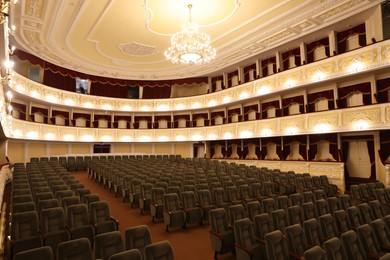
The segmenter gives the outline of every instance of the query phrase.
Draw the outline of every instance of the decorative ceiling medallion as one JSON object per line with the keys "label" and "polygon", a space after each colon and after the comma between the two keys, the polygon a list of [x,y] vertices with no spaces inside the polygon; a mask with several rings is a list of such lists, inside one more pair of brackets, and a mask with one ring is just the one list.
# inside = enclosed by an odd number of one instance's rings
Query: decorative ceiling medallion
{"label": "decorative ceiling medallion", "polygon": [[[149,17],[145,22],[146,29],[154,34],[164,36],[170,36],[180,29],[180,25],[184,23],[188,19],[187,12],[188,14],[187,5],[183,5],[183,0],[167,0],[163,1],[159,0],[144,0],[144,5],[145,9],[148,13]],[[233,0],[225,1],[221,7],[220,1],[196,0],[197,9],[194,10],[194,17],[202,17],[194,21],[201,27],[208,27],[217,25],[227,20],[236,13],[241,4],[238,0]],[[167,23],[176,25],[179,27],[169,26],[171,31],[164,31],[165,26]],[[185,1],[189,4],[193,3],[190,1]],[[170,19],[166,19],[166,17],[170,17]]]}
{"label": "decorative ceiling medallion", "polygon": [[158,51],[156,48],[156,46],[152,46],[139,43],[135,42],[130,42],[132,43],[120,43],[118,47],[119,47],[122,52],[122,53],[126,54],[130,56],[135,56],[139,57],[142,56],[146,56],[153,55],[158,53]]}

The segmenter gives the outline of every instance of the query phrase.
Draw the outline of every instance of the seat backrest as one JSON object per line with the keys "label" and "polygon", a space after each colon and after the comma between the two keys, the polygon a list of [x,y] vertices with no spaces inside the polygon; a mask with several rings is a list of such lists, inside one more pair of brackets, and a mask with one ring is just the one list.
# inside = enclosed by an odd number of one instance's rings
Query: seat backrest
{"label": "seat backrest", "polygon": [[368,224],[371,225],[372,218],[371,220],[370,206],[366,203],[362,203],[358,205],[359,212],[362,220],[364,224]]}
{"label": "seat backrest", "polygon": [[350,195],[346,194],[342,194],[344,195],[340,195],[339,199],[340,201],[341,207],[346,210],[348,208],[352,206],[352,201]]}
{"label": "seat backrest", "polygon": [[302,206],[303,202],[304,204],[304,199],[302,194],[300,193],[295,193],[290,195],[291,204],[293,205],[297,205]]}
{"label": "seat backrest", "polygon": [[361,199],[363,199],[363,197],[361,193],[360,187],[357,185],[352,185],[350,186],[351,196],[352,198]]}
{"label": "seat backrest", "polygon": [[165,240],[160,242],[154,243],[146,246],[145,249],[145,260],[161,259],[170,260],[174,260],[174,255],[172,247],[169,241]]}
{"label": "seat backrest", "polygon": [[366,259],[366,255],[363,247],[357,236],[356,232],[352,230],[350,230],[346,232],[342,234],[341,234],[340,238],[342,242],[342,244],[344,248],[348,259],[361,260]]}
{"label": "seat backrest", "polygon": [[72,205],[67,208],[67,215],[66,217],[67,221],[66,222],[68,226],[72,228],[85,226],[89,224],[88,207],[84,204],[74,204],[76,205]]}
{"label": "seat backrest", "polygon": [[89,240],[90,239],[84,238],[77,238],[79,239],[75,239],[68,241],[62,242],[58,244],[57,249],[56,259],[59,260],[79,259],[86,260],[91,260],[93,259],[91,247]]}
{"label": "seat backrest", "polygon": [[95,259],[108,259],[111,255],[125,251],[124,250],[124,246],[122,237],[120,232],[118,231],[110,231],[112,232],[108,232],[100,234],[95,235],[94,240],[94,253]]}
{"label": "seat backrest", "polygon": [[36,210],[35,203],[31,201],[32,202],[29,202],[17,203],[12,206],[12,210],[11,208],[13,214],[15,213],[31,211],[35,211]]}
{"label": "seat backrest", "polygon": [[325,251],[326,249],[327,258],[328,260],[347,259],[347,257],[344,249],[339,238],[337,237],[335,237],[325,241],[324,245]]}
{"label": "seat backrest", "polygon": [[289,257],[287,245],[286,240],[283,234],[280,230],[276,230],[274,231],[269,233],[265,235],[266,249],[267,259],[274,260],[285,260],[290,259]]}
{"label": "seat backrest", "polygon": [[318,220],[314,218],[307,220],[303,223],[303,226],[307,243],[314,245],[322,246],[324,242],[324,240],[320,227]]}
{"label": "seat backrest", "polygon": [[319,219],[320,226],[323,236],[328,239],[331,238],[336,237],[338,236],[338,232],[333,216],[330,214],[327,214],[320,216]]}
{"label": "seat backrest", "polygon": [[288,225],[288,221],[287,214],[283,209],[279,209],[271,212],[271,215],[274,227],[275,230],[279,229],[284,235],[286,232],[286,228]]}
{"label": "seat backrest", "polygon": [[212,231],[216,233],[222,233],[228,230],[229,229],[229,225],[228,216],[224,208],[217,208],[209,211],[209,219],[211,232]]}
{"label": "seat backrest", "polygon": [[376,254],[380,253],[381,251],[378,241],[371,226],[367,224],[362,224],[364,225],[359,226],[357,230],[357,233],[360,241],[365,251],[368,252]]}
{"label": "seat backrest", "polygon": [[251,201],[246,204],[247,208],[248,217],[253,221],[255,216],[262,213],[262,210],[261,203],[257,200],[253,201]]}
{"label": "seat backrest", "polygon": [[38,259],[53,260],[55,259],[51,248],[50,246],[43,246],[41,247],[40,247],[23,251],[16,254],[15,255],[13,258],[13,260],[25,260]]}
{"label": "seat backrest", "polygon": [[256,243],[256,241],[253,226],[249,218],[244,218],[238,220],[234,222],[234,229],[235,239],[236,243],[249,249],[253,247],[251,246]]}
{"label": "seat backrest", "polygon": [[195,194],[193,191],[184,191],[181,193],[182,197],[182,204],[183,208],[187,209],[188,208],[193,208],[197,206]]}
{"label": "seat backrest", "polygon": [[287,208],[292,205],[291,204],[289,197],[285,195],[281,195],[283,196],[278,196],[276,199],[277,206],[279,209],[283,209],[283,210],[287,211]]}
{"label": "seat backrest", "polygon": [[12,215],[11,234],[11,238],[12,240],[16,240],[39,235],[39,226],[38,215],[36,211],[28,211],[26,212],[16,213]]}
{"label": "seat backrest", "polygon": [[329,207],[330,213],[333,214],[333,212],[334,212],[341,209],[341,207],[339,199],[336,197],[329,197],[328,199],[327,197],[327,202]]}
{"label": "seat backrest", "polygon": [[351,229],[351,225],[348,218],[347,214],[345,210],[338,210],[333,213],[333,214],[337,229],[338,229],[339,233],[343,233]]}
{"label": "seat backrest", "polygon": [[145,246],[146,246],[152,243],[151,238],[151,234],[149,229],[147,225],[141,225],[133,227],[125,229],[125,250],[134,249],[138,249],[143,250]]}
{"label": "seat backrest", "polygon": [[290,225],[297,224],[303,225],[304,218],[303,214],[303,210],[300,206],[296,205],[295,205],[287,208],[287,211],[289,223]]}
{"label": "seat backrest", "polygon": [[109,257],[109,260],[125,260],[129,259],[134,260],[142,260],[143,258],[141,254],[140,250],[136,249],[130,249],[132,250],[128,250],[118,253],[114,254]]}
{"label": "seat backrest", "polygon": [[305,203],[309,202],[313,202],[314,204],[315,200],[315,197],[313,192],[311,191],[306,191],[304,192],[303,193],[304,201]]}
{"label": "seat backrest", "polygon": [[275,199],[271,198],[266,198],[268,199],[263,199],[261,202],[263,210],[263,212],[270,214],[273,210],[277,209]]}
{"label": "seat backrest", "polygon": [[305,221],[306,220],[308,220],[312,218],[317,218],[317,216],[314,204],[313,202],[306,202],[302,204],[302,207]]}
{"label": "seat backrest", "polygon": [[381,204],[378,200],[374,200],[369,202],[371,217],[372,221],[373,220],[381,218],[382,219],[385,215],[383,208]]}
{"label": "seat backrest", "polygon": [[228,207],[229,221],[230,226],[234,226],[234,222],[241,219],[246,218],[247,218],[246,210],[242,204],[235,204],[237,205],[232,205]]}
{"label": "seat backrest", "polygon": [[318,217],[323,215],[331,213],[330,212],[329,207],[327,201],[324,199],[320,199],[315,201],[315,205],[317,214]]}
{"label": "seat backrest", "polygon": [[65,218],[64,211],[62,207],[56,207],[54,208],[49,208],[42,210],[41,215],[40,223],[41,231],[44,233],[56,232],[57,231],[65,230]]}
{"label": "seat backrest", "polygon": [[165,210],[172,211],[180,210],[180,204],[179,197],[177,193],[169,193],[164,195],[164,206]]}
{"label": "seat backrest", "polygon": [[358,227],[362,224],[363,224],[358,208],[356,206],[352,206],[348,208],[347,209],[347,214],[352,228],[355,229]]}
{"label": "seat backrest", "polygon": [[264,240],[265,239],[265,235],[273,231],[274,231],[272,219],[268,213],[261,213],[263,214],[256,215],[254,218],[254,228],[256,237]]}
{"label": "seat backrest", "polygon": [[96,224],[110,220],[111,216],[108,202],[106,201],[99,201],[95,202],[92,202],[90,205],[90,213],[89,211],[90,219],[91,223]]}
{"label": "seat backrest", "polygon": [[218,204],[222,203],[227,201],[225,192],[223,188],[215,188],[212,190],[213,200],[214,202]]}
{"label": "seat backrest", "polygon": [[372,222],[372,227],[373,229],[379,244],[382,245],[389,247],[390,247],[390,232],[384,221],[381,219],[377,219],[373,221]]}
{"label": "seat backrest", "polygon": [[301,256],[303,256],[304,252],[308,249],[308,245],[306,241],[305,234],[304,234],[302,226],[299,224],[293,224],[295,225],[288,226],[286,229],[287,240],[290,252],[293,252]]}
{"label": "seat backrest", "polygon": [[154,204],[160,205],[164,204],[164,196],[165,192],[164,188],[160,187],[160,188],[155,187],[157,188],[152,188],[151,193],[152,191],[151,202]]}
{"label": "seat backrest", "polygon": [[94,202],[100,201],[100,198],[98,194],[87,194],[82,197],[82,203],[86,204],[88,209],[89,212],[90,210],[90,205],[93,201]]}

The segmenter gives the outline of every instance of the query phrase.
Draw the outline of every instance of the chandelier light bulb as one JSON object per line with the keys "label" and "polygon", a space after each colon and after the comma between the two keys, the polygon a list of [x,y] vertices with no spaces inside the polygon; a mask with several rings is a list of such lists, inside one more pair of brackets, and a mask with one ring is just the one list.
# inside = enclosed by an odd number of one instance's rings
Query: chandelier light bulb
{"label": "chandelier light bulb", "polygon": [[181,31],[174,34],[171,39],[171,45],[164,53],[166,59],[176,64],[198,64],[196,65],[207,63],[214,59],[216,55],[216,50],[210,46],[210,37],[205,33],[199,32],[199,26],[192,22],[191,13],[192,4],[188,5],[189,11],[189,22],[183,24]]}

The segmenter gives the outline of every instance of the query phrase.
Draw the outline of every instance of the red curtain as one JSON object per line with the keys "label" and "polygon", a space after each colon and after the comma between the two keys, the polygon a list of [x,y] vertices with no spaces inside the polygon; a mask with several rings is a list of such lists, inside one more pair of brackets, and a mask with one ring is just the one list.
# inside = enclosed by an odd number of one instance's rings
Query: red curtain
{"label": "red curtain", "polygon": [[366,46],[366,30],[365,25],[364,23],[350,29],[337,33],[337,38],[338,54],[341,54],[346,52],[346,45],[348,38],[357,34],[359,39],[359,44],[361,47]]}
{"label": "red curtain", "polygon": [[338,88],[338,107],[341,108],[346,108],[347,106],[347,98],[354,93],[359,92],[363,93],[363,101],[364,105],[369,105],[372,103],[371,98],[371,86],[370,82],[366,82],[364,83],[360,83],[355,85],[343,87],[344,88]]}
{"label": "red curtain", "polygon": [[51,87],[67,91],[70,91],[75,92],[76,90],[76,82],[75,78],[73,78],[67,75],[63,75],[58,72],[53,72],[50,70],[45,70],[44,73],[43,80],[43,84]]}
{"label": "red curtain", "polygon": [[13,110],[15,110],[19,111],[20,114],[19,119],[24,120],[26,120],[26,105],[13,102],[11,102],[11,103]]}
{"label": "red curtain", "polygon": [[[238,77],[238,71],[234,71],[232,72],[227,74],[228,76],[228,88],[232,87],[232,78],[236,76]],[[240,84],[239,80],[238,83],[239,84]]]}
{"label": "red curtain", "polygon": [[123,98],[127,98],[128,92],[128,86],[117,86],[113,87],[112,85],[108,83],[93,82],[91,83],[90,94],[93,95],[106,97]]}
{"label": "red curtain", "polygon": [[329,150],[333,157],[336,161],[339,161],[338,142],[337,138],[337,134],[336,134],[330,133],[332,134],[323,134],[309,135],[309,150],[308,155],[309,153],[309,157],[308,159],[310,160],[314,159],[316,154],[317,154],[317,144],[322,140],[328,141],[330,143]]}
{"label": "red curtain", "polygon": [[307,108],[307,112],[315,112],[315,104],[318,100],[323,99],[327,99],[328,101],[328,106],[329,110],[335,109],[334,108],[334,91],[332,90],[327,90],[323,91],[314,93],[311,93],[307,95],[307,103],[308,101]]}
{"label": "red curtain", "polygon": [[259,108],[258,104],[256,104],[252,105],[243,107],[244,115],[243,114],[244,121],[248,121],[248,113],[252,112],[250,111],[255,111],[256,113],[256,119],[260,119],[260,115],[258,110]]}
{"label": "red curtain", "polygon": [[212,88],[212,92],[215,92],[216,90],[216,86],[218,81],[221,81],[222,89],[224,89],[223,81],[223,77],[222,75],[220,76],[211,78]]}
{"label": "red curtain", "polygon": [[282,99],[282,105],[283,111],[282,109],[283,116],[285,116],[289,115],[289,106],[291,106],[293,104],[298,104],[299,106],[300,113],[302,113],[302,115],[305,111],[304,110],[304,98],[302,94],[301,96],[297,96],[288,98]]}
{"label": "red curtain", "polygon": [[146,86],[144,87],[143,88],[143,94],[142,98],[145,99],[153,99],[170,98],[171,94],[171,86],[164,86],[154,87]]}
{"label": "red curtain", "polygon": [[281,116],[280,109],[280,104],[279,100],[274,100],[276,101],[272,101],[264,103],[261,104],[261,114],[263,119],[266,119],[267,117],[267,110],[271,108],[275,108],[276,110],[276,117],[277,117]]}
{"label": "red curtain", "polygon": [[283,139],[283,159],[285,160],[290,153],[290,147],[291,143],[296,142],[300,143],[299,144],[299,151],[300,155],[305,159],[303,160],[307,160],[307,154],[306,150],[307,144],[307,136],[305,135],[301,135],[299,136],[284,136]]}
{"label": "red curtain", "polygon": [[307,63],[312,63],[314,60],[314,52],[318,47],[325,46],[325,53],[328,58],[330,55],[329,42],[329,38],[327,37],[313,42],[306,45],[307,57]]}
{"label": "red curtain", "polygon": [[254,79],[258,78],[257,77],[256,66],[256,64],[251,64],[253,65],[250,65],[246,67],[245,66],[243,70],[244,74],[244,80],[245,82],[249,82],[250,80],[249,73],[250,71],[254,71]]}
{"label": "red curtain", "polygon": [[376,81],[377,92],[376,97],[376,98],[379,103],[383,103],[388,102],[390,101],[389,93],[388,95],[390,88],[390,78],[384,78],[386,79],[381,79]]}
{"label": "red curtain", "polygon": [[290,65],[289,61],[290,57],[292,57],[294,58],[294,62],[296,66],[300,66],[301,64],[300,48],[299,47],[292,50],[282,53],[281,57],[282,57],[283,70],[286,70],[290,69]]}
{"label": "red curtain", "polygon": [[265,77],[269,75],[268,66],[270,64],[272,64],[273,72],[274,73],[276,73],[276,57],[272,57],[261,61],[262,73],[262,77]]}
{"label": "red curtain", "polygon": [[238,121],[241,121],[241,109],[239,108],[235,108],[237,109],[231,109],[227,111],[228,118],[227,118],[228,123],[232,123],[232,116],[236,115],[236,114],[240,115],[238,117]]}
{"label": "red curtain", "polygon": [[52,110],[51,116],[53,117],[50,118],[52,123],[54,124],[54,117],[59,116],[57,115],[64,117],[65,121],[65,125],[68,126],[69,126],[69,120],[70,120],[69,116],[69,112],[64,111]]}
{"label": "red curtain", "polygon": [[43,115],[44,119],[44,123],[48,124],[48,109],[44,108],[36,107],[31,107],[31,114],[40,113]]}

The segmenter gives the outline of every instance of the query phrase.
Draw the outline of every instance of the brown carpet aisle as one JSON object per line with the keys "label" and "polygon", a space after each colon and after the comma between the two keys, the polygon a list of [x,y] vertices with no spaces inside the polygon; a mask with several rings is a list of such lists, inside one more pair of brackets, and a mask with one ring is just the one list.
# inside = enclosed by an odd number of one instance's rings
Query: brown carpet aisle
{"label": "brown carpet aisle", "polygon": [[[163,222],[153,223],[150,214],[146,213],[142,216],[139,208],[130,208],[130,203],[128,202],[124,203],[121,197],[115,198],[115,195],[104,189],[103,186],[98,184],[88,177],[86,172],[74,172],[73,175],[93,193],[98,193],[101,200],[105,200],[109,202],[111,215],[119,220],[119,228],[124,239],[124,230],[130,227],[144,224],[148,225],[151,232],[152,242],[157,242],[165,240],[169,240],[172,246],[176,260],[184,260],[213,259],[214,253],[211,247],[209,232],[209,225],[205,224],[201,226],[190,226],[186,229],[174,229],[169,233],[165,231],[165,226]],[[230,260],[236,259],[231,253],[219,257],[219,259]]]}

